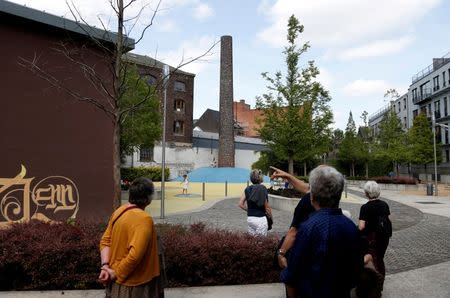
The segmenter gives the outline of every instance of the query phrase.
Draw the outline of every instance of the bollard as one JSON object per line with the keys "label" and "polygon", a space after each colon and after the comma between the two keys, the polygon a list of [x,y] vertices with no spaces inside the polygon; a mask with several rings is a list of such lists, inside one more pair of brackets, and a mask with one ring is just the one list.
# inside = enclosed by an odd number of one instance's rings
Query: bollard
{"label": "bollard", "polygon": [[202,186],[202,200],[205,201],[205,184],[203,181]]}
{"label": "bollard", "polygon": [[227,197],[227,195],[228,189],[227,191],[228,186],[228,182],[226,180],[225,183],[225,197]]}

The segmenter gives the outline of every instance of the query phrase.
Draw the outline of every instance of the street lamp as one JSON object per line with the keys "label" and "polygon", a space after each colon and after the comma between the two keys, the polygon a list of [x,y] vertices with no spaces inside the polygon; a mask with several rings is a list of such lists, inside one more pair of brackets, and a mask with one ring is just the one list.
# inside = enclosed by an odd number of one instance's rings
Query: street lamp
{"label": "street lamp", "polygon": [[436,124],[434,112],[432,115],[432,124],[433,138],[434,156],[434,163],[435,181],[435,196],[438,196],[438,192],[437,175],[437,162],[436,143],[435,126],[438,125],[444,128],[450,129],[449,128],[449,126],[447,125],[437,123]]}
{"label": "street lamp", "polygon": [[164,214],[165,192],[165,158],[166,136],[166,114],[167,92],[167,87],[170,75],[170,70],[168,65],[164,65],[163,68],[163,82],[164,88],[163,111],[163,119],[162,142],[162,170],[161,175],[162,173],[161,182],[161,201],[160,218],[164,220]]}

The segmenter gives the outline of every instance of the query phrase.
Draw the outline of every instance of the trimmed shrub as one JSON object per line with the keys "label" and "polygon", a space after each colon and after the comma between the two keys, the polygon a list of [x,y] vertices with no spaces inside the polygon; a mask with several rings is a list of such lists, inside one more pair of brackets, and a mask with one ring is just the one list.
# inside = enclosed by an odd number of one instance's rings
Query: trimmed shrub
{"label": "trimmed shrub", "polygon": [[[105,228],[105,224],[84,224],[50,223],[33,220],[29,222],[13,224],[8,229],[0,229],[0,290],[45,290],[94,289],[103,287],[97,281],[100,260],[99,253],[99,240]],[[279,282],[278,272],[272,267],[274,253],[278,240],[272,237],[255,237],[242,233],[208,229],[201,222],[187,227],[179,225],[157,225],[165,250],[166,271],[170,286],[193,286]]]}
{"label": "trimmed shrub", "polygon": [[[152,180],[153,181],[161,181],[162,173],[162,168],[160,167],[135,167],[131,168],[121,168],[121,179],[125,185],[127,181],[128,182],[132,182],[135,179],[139,177],[146,177]],[[165,178],[167,181],[170,176],[170,172],[169,168],[165,168]]]}
{"label": "trimmed shrub", "polygon": [[269,194],[281,196],[291,198],[301,198],[305,193],[300,192],[294,189],[287,189],[281,188],[277,189],[269,188],[268,191]]}
{"label": "trimmed shrub", "polygon": [[413,185],[417,184],[417,179],[412,177],[403,176],[393,177],[392,178],[388,176],[381,176],[377,177],[370,177],[369,180],[373,180],[377,182],[377,183],[392,184],[406,184]]}
{"label": "trimmed shrub", "polygon": [[24,223],[15,223],[10,228],[0,230],[0,290],[36,290],[101,288],[96,280],[99,273],[99,243],[102,226],[93,224],[75,225],[63,223],[51,223],[34,220]]}
{"label": "trimmed shrub", "polygon": [[198,223],[186,228],[176,226],[166,230],[162,237],[165,249],[166,268],[170,287],[242,284],[263,283],[279,282],[279,272],[273,268],[273,257],[278,241],[275,237],[254,237],[247,234],[217,230],[207,229],[204,224]]}

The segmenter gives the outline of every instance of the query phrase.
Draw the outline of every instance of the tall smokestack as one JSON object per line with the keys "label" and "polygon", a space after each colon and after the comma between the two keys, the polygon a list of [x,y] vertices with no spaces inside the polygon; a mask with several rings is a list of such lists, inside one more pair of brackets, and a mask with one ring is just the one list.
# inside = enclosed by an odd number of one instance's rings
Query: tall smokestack
{"label": "tall smokestack", "polygon": [[234,145],[234,128],[233,105],[233,78],[232,43],[232,36],[221,36],[220,79],[220,117],[219,142],[218,167],[234,167],[235,164],[234,157],[235,150]]}

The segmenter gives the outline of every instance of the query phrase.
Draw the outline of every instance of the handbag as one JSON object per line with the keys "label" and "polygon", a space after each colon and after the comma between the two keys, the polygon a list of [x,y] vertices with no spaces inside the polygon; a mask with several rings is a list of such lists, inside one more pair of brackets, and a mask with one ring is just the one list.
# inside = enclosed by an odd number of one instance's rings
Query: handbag
{"label": "handbag", "polygon": [[272,215],[271,215],[267,213],[265,214],[268,224],[268,230],[271,230],[273,225],[273,219]]}

